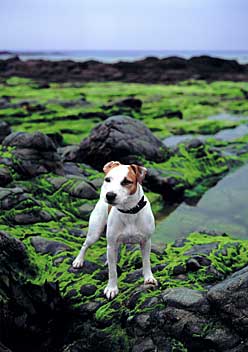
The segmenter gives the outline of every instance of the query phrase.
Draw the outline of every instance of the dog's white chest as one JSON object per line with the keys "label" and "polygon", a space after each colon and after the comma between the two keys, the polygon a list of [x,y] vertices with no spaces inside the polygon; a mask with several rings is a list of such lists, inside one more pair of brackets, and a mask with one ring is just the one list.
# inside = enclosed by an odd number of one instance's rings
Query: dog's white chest
{"label": "dog's white chest", "polygon": [[142,242],[144,239],[144,234],[140,233],[137,228],[138,227],[133,226],[129,226],[125,231],[121,232],[118,234],[117,235],[117,239],[118,243],[133,244]]}

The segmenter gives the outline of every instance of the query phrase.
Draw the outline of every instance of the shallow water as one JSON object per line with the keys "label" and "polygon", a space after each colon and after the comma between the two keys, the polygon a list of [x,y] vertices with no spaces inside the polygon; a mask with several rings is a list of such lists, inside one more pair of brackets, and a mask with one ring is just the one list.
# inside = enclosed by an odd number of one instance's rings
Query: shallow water
{"label": "shallow water", "polygon": [[[216,185],[205,193],[196,206],[190,206],[185,203],[181,203],[176,209],[157,223],[156,230],[153,236],[153,242],[168,242],[180,238],[193,231],[205,231],[226,232],[237,238],[248,239],[248,164],[229,174]],[[169,212],[165,209],[165,214]]]}
{"label": "shallow water", "polygon": [[248,121],[248,116],[236,115],[234,115],[226,113],[222,113],[220,114],[219,114],[211,116],[208,117],[209,120],[220,121]]}
{"label": "shallow water", "polygon": [[[224,129],[213,135],[209,134],[207,135],[195,134],[176,135],[168,137],[163,140],[163,144],[168,147],[174,147],[181,143],[183,143],[192,140],[193,138],[197,138],[204,141],[209,138],[213,138],[217,140],[226,141],[232,141],[238,138],[240,138],[248,134],[248,125],[245,123],[233,128]],[[219,115],[209,116],[209,120],[243,121],[244,122],[248,121],[248,116],[235,115],[227,114],[217,114]]]}

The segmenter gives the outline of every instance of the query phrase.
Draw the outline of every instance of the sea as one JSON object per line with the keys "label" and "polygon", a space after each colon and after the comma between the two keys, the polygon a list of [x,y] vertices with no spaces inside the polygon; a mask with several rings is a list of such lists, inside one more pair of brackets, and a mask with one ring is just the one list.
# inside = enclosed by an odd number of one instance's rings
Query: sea
{"label": "sea", "polygon": [[242,64],[248,64],[248,50],[233,51],[199,50],[127,50],[70,50],[72,51],[65,50],[63,51],[13,51],[6,53],[0,51],[0,59],[6,59],[16,55],[22,60],[27,60],[40,59],[57,61],[62,60],[70,60],[84,62],[82,61],[94,60],[107,63],[114,63],[120,61],[128,61],[130,62],[142,59],[148,57],[155,57],[162,58],[176,56],[188,59],[194,56],[206,55],[219,58],[236,60]]}

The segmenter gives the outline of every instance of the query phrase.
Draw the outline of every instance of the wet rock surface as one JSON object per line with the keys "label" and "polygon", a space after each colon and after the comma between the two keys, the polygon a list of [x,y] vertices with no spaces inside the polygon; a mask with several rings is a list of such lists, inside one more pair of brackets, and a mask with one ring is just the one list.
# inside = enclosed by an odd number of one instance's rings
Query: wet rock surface
{"label": "wet rock surface", "polygon": [[58,254],[59,252],[67,250],[71,250],[71,248],[67,245],[58,241],[55,241],[43,238],[44,237],[36,236],[38,237],[33,237],[31,238],[31,242],[35,249],[37,253],[45,254],[49,254],[48,253],[52,255]]}
{"label": "wet rock surface", "polygon": [[11,128],[8,123],[4,122],[5,121],[0,121],[0,143],[2,143],[2,142],[5,138],[6,137],[11,133]]}
{"label": "wet rock surface", "polygon": [[76,160],[90,165],[100,170],[109,160],[118,160],[124,163],[133,162],[137,162],[138,157],[142,156],[149,160],[160,162],[164,161],[167,157],[167,150],[163,145],[142,122],[133,119],[127,116],[115,116],[108,119],[103,123],[93,129],[89,137],[80,143],[80,147],[77,153]]}
{"label": "wet rock surface", "polygon": [[[58,332],[63,330],[63,326],[60,322],[63,304],[61,297],[56,284],[48,283],[41,285],[36,285],[22,280],[23,274],[26,279],[34,277],[36,273],[36,268],[31,264],[25,247],[22,242],[9,236],[8,234],[0,231],[0,247],[1,251],[0,266],[1,281],[0,288],[1,301],[0,308],[0,341],[1,339],[0,347],[1,351],[33,351],[34,345],[36,345],[36,351],[45,351],[51,343],[51,335],[55,336]],[[52,349],[58,348],[59,341],[54,342]],[[48,320],[51,323],[47,324]]]}
{"label": "wet rock surface", "polygon": [[3,140],[2,144],[6,147],[15,147],[13,153],[15,157],[13,165],[14,169],[19,173],[25,177],[33,177],[51,171],[53,171],[60,174],[63,173],[62,169],[62,165],[59,157],[56,150],[56,147],[52,140],[47,136],[39,132],[31,133],[20,132],[16,132],[11,134]]}
{"label": "wet rock surface", "polygon": [[[113,301],[107,301],[103,293],[108,279],[108,269],[106,265],[106,239],[104,235],[88,250],[83,268],[73,269],[72,263],[86,237],[89,216],[98,199],[103,176],[98,170],[110,159],[116,159],[128,163],[137,162],[145,165],[148,170],[144,188],[156,215],[163,207],[163,199],[174,204],[197,192],[197,186],[202,193],[211,183],[205,184],[213,175],[218,178],[230,169],[233,159],[208,143],[195,138],[189,142],[170,150],[164,147],[146,126],[149,113],[157,117],[158,128],[153,124],[153,131],[161,132],[161,124],[171,124],[172,131],[180,125],[187,129],[193,121],[187,115],[187,109],[172,104],[167,91],[159,109],[155,113],[150,103],[161,98],[153,92],[154,96],[144,94],[130,95],[113,94],[105,101],[100,99],[91,111],[67,113],[62,108],[72,109],[91,108],[96,97],[94,88],[88,102],[82,90],[86,87],[75,81],[74,100],[70,102],[71,91],[61,85],[52,87],[48,82],[23,82],[34,96],[40,90],[49,96],[48,104],[31,99],[4,97],[0,100],[0,106],[6,109],[16,109],[13,116],[8,116],[8,121],[14,121],[13,131],[20,130],[20,121],[24,119],[25,131],[32,122],[44,124],[64,123],[69,125],[48,135],[44,133],[6,133],[0,149],[0,229],[6,232],[0,232],[0,349],[16,351],[39,352],[119,351],[246,352],[248,347],[247,330],[247,241],[233,239],[224,233],[197,232],[173,243],[153,245],[151,253],[152,270],[159,283],[158,287],[144,284],[140,246],[123,246],[119,249],[117,270],[120,293]],[[167,82],[165,71],[176,70],[170,79],[176,79],[176,72],[187,76],[190,64],[193,75],[194,67],[211,79],[218,79],[220,71],[225,76],[244,74],[245,67],[233,63],[203,58],[199,60],[186,60],[177,58],[158,60],[151,58],[142,61],[144,80],[153,79]],[[111,74],[118,80],[140,80],[139,63],[135,67],[126,63],[102,66],[93,61],[89,63],[66,62],[61,71],[60,63],[51,63],[53,70],[51,80],[59,74],[61,80],[70,77],[82,79],[81,70],[91,76],[98,72],[97,79],[104,80]],[[22,63],[16,58],[5,63],[6,75],[10,66],[18,74],[23,75],[27,64],[35,76],[37,62]],[[88,129],[84,135],[73,135],[76,131],[71,129],[71,122],[75,121],[80,131],[89,123],[88,130],[104,119],[87,139]],[[65,146],[64,141],[69,136],[76,143],[82,139],[81,145]],[[181,86],[174,94],[182,94],[186,85],[190,85],[190,94],[195,88],[188,82]],[[21,83],[18,77],[7,82],[8,89]],[[56,89],[56,95],[66,95],[65,101],[49,98]],[[228,85],[230,100],[235,106],[232,87]],[[211,65],[219,67],[208,76],[208,69]],[[118,113],[127,113],[133,117],[113,116]],[[201,91],[200,98],[211,87],[207,86]],[[247,149],[238,143],[239,152]],[[59,111],[52,111],[56,104]],[[204,83],[196,82],[203,87]]]}

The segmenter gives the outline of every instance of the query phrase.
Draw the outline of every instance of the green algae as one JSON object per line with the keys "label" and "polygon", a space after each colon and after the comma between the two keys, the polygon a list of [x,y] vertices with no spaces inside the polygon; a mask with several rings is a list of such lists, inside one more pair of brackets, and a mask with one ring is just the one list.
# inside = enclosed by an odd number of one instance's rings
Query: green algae
{"label": "green algae", "polygon": [[[0,96],[11,96],[10,104],[18,104],[29,100],[31,105],[43,104],[46,110],[37,110],[33,112],[23,105],[1,109],[0,116],[12,125],[14,131],[22,131],[31,132],[36,130],[39,122],[39,130],[45,133],[58,132],[63,134],[65,144],[79,143],[100,120],[94,113],[106,113],[104,106],[110,102],[114,102],[127,97],[135,97],[141,99],[143,103],[140,113],[129,109],[122,109],[121,113],[131,114],[134,118],[141,119],[159,137],[164,138],[174,133],[178,134],[187,133],[197,133],[212,134],[224,128],[235,126],[242,122],[214,121],[207,120],[208,116],[226,112],[240,114],[248,114],[248,103],[240,89],[248,89],[248,84],[244,82],[218,82],[208,83],[204,81],[188,81],[175,85],[149,85],[129,83],[111,82],[88,83],[75,86],[70,83],[63,84],[53,83],[47,89],[39,89],[34,81],[24,78],[12,77],[4,84],[0,84]],[[168,117],[168,112],[179,111],[183,114],[183,120]],[[107,113],[114,114],[119,114],[120,110],[117,106]],[[91,111],[92,117],[85,119],[83,114]],[[67,107],[63,106],[63,101],[70,101],[71,105]],[[86,99],[86,103],[80,103],[81,98]]]}
{"label": "green algae", "polygon": [[[72,197],[68,191],[79,181],[70,179],[57,188],[51,181],[59,176],[51,173],[28,180],[24,180],[11,169],[15,178],[10,187],[19,186],[26,189],[31,198],[12,209],[1,213],[0,218],[0,229],[23,241],[27,249],[30,260],[36,269],[36,276],[26,278],[36,284],[42,284],[47,281],[58,282],[61,295],[66,298],[70,297],[70,302],[77,311],[81,305],[91,302],[98,302],[100,306],[95,313],[94,318],[105,331],[115,335],[112,343],[116,346],[122,346],[123,351],[128,350],[131,342],[127,334],[126,328],[121,328],[120,323],[122,315],[130,319],[137,314],[163,309],[165,305],[160,298],[161,292],[167,288],[187,287],[203,291],[209,283],[219,280],[204,265],[197,271],[187,271],[187,262],[190,257],[184,253],[197,245],[217,243],[217,248],[202,256],[210,260],[213,268],[224,277],[248,264],[248,241],[234,239],[228,235],[214,236],[203,233],[191,233],[181,247],[175,247],[173,243],[168,243],[165,249],[160,254],[155,251],[151,252],[151,262],[155,276],[159,282],[159,287],[144,287],[142,276],[133,282],[128,282],[128,275],[141,268],[141,255],[139,247],[121,246],[118,281],[120,293],[114,300],[109,302],[102,294],[107,283],[106,270],[103,259],[106,252],[106,240],[104,236],[88,250],[85,260],[98,266],[93,272],[78,272],[72,271],[71,265],[85,238],[88,224],[87,219],[80,217],[79,207],[85,204],[94,206],[96,201]],[[52,83],[49,88],[40,90],[32,80],[11,77],[4,85],[0,85],[0,96],[7,95],[11,96],[11,103],[17,104],[24,100],[33,100],[45,105],[45,110],[31,113],[23,107],[1,109],[0,116],[13,125],[13,130],[30,132],[38,129],[46,133],[59,132],[63,135],[65,144],[78,143],[101,120],[95,117],[86,119],[80,114],[91,112],[104,112],[103,105],[132,95],[143,100],[142,112],[132,112],[132,116],[143,121],[159,137],[165,137],[175,133],[215,133],[221,129],[236,126],[240,122],[208,121],[207,116],[227,111],[231,113],[248,113],[248,107],[240,88],[248,89],[248,84],[240,82],[216,82],[209,84],[203,81],[182,82],[176,86],[129,84],[112,82],[106,83],[89,83],[76,87],[66,84]],[[231,143],[209,140],[203,147],[187,149],[185,145],[180,145],[177,152],[164,163],[155,163],[140,160],[147,167],[159,170],[164,178],[176,178],[175,191],[184,191],[184,196],[191,198],[197,197],[202,194],[210,187],[213,177],[220,177],[230,169],[230,164],[248,160],[248,151],[237,157],[230,155],[222,156],[213,147],[232,147],[240,151],[247,145],[248,137],[246,136]],[[69,246],[70,250],[62,251],[54,255],[37,253],[31,241],[33,236],[40,236],[49,240],[55,240]],[[11,220],[15,215],[42,210],[51,215],[51,221],[37,223],[30,225],[13,225]],[[146,192],[156,218],[163,209],[164,203],[161,195],[151,192]],[[79,165],[90,182],[103,178],[103,174],[84,165]],[[89,296],[85,296],[80,292],[81,286],[92,284],[97,287],[96,292]],[[13,159],[12,148],[4,148],[0,146],[0,157]],[[168,111],[182,111],[183,120],[168,117]],[[172,349],[176,351],[186,351],[185,347],[176,340]],[[60,103],[66,100],[75,101],[75,107],[64,108]],[[182,267],[186,274],[180,278],[175,273],[176,267]],[[78,106],[78,100],[84,96],[90,105]],[[32,197],[37,201],[39,205],[33,206]],[[117,113],[118,109],[112,109],[111,113]],[[69,297],[73,289],[75,294]],[[81,234],[76,235],[75,229]],[[76,116],[75,120],[70,116]]]}

